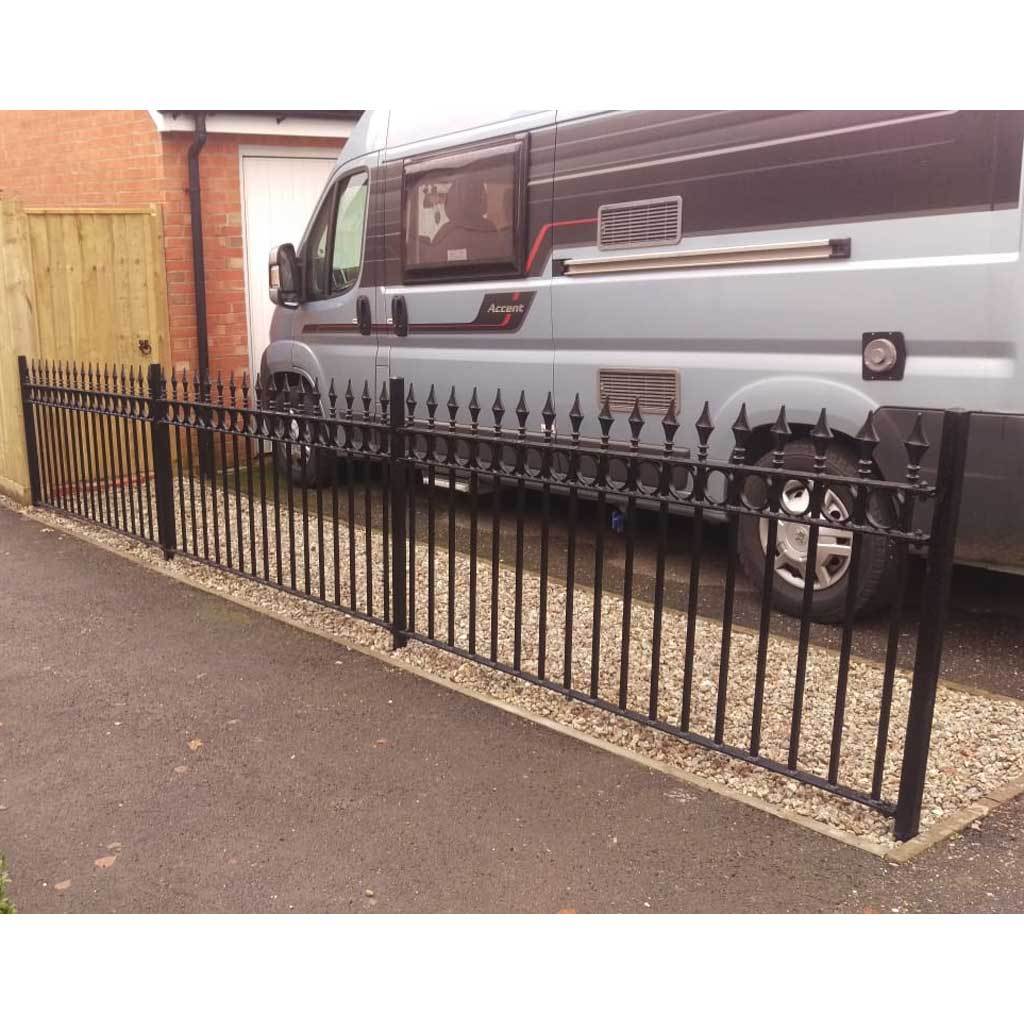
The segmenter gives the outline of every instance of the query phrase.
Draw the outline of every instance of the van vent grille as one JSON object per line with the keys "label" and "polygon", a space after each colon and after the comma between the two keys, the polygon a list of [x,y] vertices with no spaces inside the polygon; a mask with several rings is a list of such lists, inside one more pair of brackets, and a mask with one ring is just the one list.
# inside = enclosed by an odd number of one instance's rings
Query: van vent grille
{"label": "van vent grille", "polygon": [[612,411],[631,411],[637,399],[642,411],[663,414],[667,411],[670,402],[675,401],[678,414],[679,379],[677,372],[670,370],[644,370],[600,369],[599,374],[599,405],[607,399]]}
{"label": "van vent grille", "polygon": [[682,238],[682,200],[680,196],[652,200],[604,205],[598,209],[598,247],[603,250],[674,244]]}

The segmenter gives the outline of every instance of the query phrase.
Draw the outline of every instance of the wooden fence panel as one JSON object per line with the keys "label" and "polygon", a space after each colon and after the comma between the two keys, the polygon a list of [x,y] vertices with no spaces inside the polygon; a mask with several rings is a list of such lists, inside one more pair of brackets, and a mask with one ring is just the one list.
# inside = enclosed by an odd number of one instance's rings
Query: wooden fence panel
{"label": "wooden fence panel", "polygon": [[0,311],[0,489],[20,500],[28,500],[28,485],[16,364],[17,354],[55,362],[142,367],[155,360],[170,365],[162,222],[158,205],[142,209],[23,209],[17,202],[1,201],[0,206],[0,282],[3,307]]}

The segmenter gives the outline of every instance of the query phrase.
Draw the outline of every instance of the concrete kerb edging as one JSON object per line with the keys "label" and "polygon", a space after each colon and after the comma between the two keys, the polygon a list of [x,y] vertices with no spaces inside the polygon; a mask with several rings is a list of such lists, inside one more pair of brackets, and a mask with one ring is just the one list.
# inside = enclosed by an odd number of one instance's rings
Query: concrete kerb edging
{"label": "concrete kerb edging", "polygon": [[[1024,792],[1024,776],[1010,780],[977,801],[944,818],[914,839],[893,847],[847,833],[830,825],[733,789],[723,784],[620,746],[458,683],[381,651],[296,620],[247,599],[201,582],[141,557],[136,552],[112,546],[64,522],[54,513],[17,505],[0,495],[0,505],[25,516],[52,524],[62,533],[178,582],[352,651],[375,659],[392,668],[500,709],[505,712],[700,789],[720,795],[898,865],[908,862]],[[979,694],[992,698],[1015,699],[977,689]],[[951,688],[965,691],[966,686],[955,684]]]}

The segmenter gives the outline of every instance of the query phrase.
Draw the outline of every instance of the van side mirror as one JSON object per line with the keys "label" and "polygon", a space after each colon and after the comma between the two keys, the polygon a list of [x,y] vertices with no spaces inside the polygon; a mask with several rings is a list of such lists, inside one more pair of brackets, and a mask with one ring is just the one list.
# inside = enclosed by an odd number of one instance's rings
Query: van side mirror
{"label": "van side mirror", "polygon": [[301,300],[299,283],[300,279],[298,261],[293,244],[288,243],[272,248],[269,259],[269,297],[275,305],[297,306]]}

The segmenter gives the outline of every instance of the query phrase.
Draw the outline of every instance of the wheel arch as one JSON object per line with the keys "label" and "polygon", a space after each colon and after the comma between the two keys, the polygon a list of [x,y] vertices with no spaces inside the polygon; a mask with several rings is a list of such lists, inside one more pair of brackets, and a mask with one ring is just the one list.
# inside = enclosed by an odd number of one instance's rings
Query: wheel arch
{"label": "wheel arch", "polygon": [[850,446],[868,416],[878,405],[861,391],[848,385],[820,378],[793,376],[754,382],[739,389],[730,396],[713,416],[716,426],[709,451],[713,458],[728,459],[733,446],[732,425],[744,404],[752,432],[748,452],[748,461],[754,461],[773,449],[771,427],[776,420],[781,406],[785,405],[787,421],[795,437],[806,437],[817,420],[822,408],[826,409],[827,422],[835,437]]}

